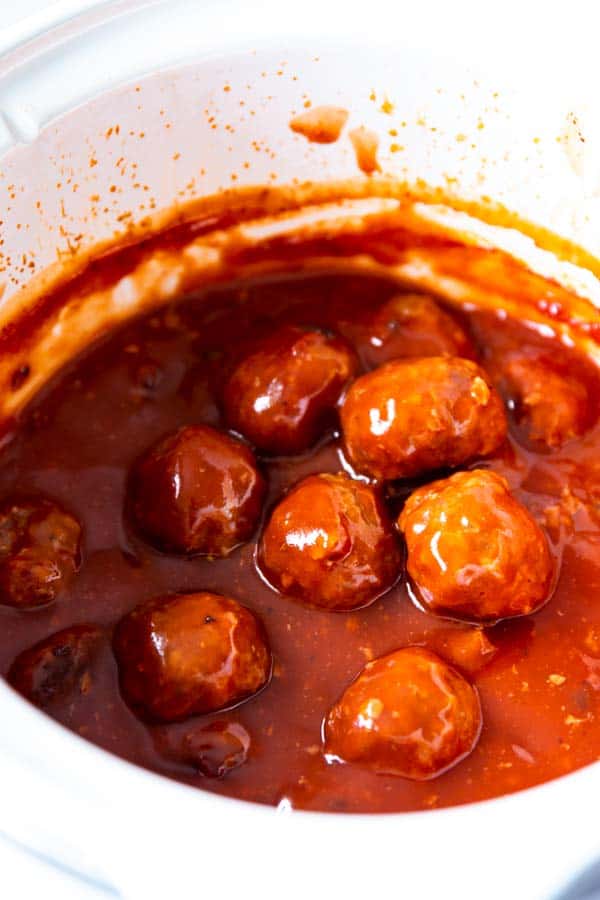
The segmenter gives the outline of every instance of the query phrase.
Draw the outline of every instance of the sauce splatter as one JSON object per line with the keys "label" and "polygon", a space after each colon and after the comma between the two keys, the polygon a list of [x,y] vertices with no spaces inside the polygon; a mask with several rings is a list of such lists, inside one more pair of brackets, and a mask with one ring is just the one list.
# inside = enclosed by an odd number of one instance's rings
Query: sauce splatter
{"label": "sauce splatter", "polygon": [[291,119],[289,125],[291,130],[304,136],[312,143],[329,144],[337,141],[348,119],[349,113],[345,108],[331,106],[320,106],[309,110]]}
{"label": "sauce splatter", "polygon": [[379,141],[377,134],[364,126],[360,126],[349,133],[349,137],[352,143],[354,150],[358,167],[366,174],[371,174],[376,171],[381,171],[377,156]]}

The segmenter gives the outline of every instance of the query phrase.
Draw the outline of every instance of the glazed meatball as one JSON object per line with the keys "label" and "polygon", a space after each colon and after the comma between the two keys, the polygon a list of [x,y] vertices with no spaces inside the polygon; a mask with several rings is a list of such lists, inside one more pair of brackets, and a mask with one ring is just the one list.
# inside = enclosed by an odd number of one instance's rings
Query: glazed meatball
{"label": "glazed meatball", "polygon": [[362,356],[369,367],[376,368],[394,359],[410,357],[453,356],[473,358],[477,355],[469,338],[460,325],[429,296],[422,294],[397,294],[384,304],[371,319],[367,328],[367,341],[363,343]]}
{"label": "glazed meatball", "polygon": [[193,724],[182,733],[172,733],[173,726],[166,726],[167,731],[160,730],[154,736],[158,752],[177,763],[189,766],[209,778],[220,778],[234,769],[238,768],[246,762],[251,744],[250,734],[240,723],[218,720],[203,725]]}
{"label": "glazed meatball", "polygon": [[247,730],[239,723],[234,722],[214,721],[203,727],[192,730],[185,736],[181,748],[182,757],[191,765],[207,777],[216,778],[222,777],[230,771],[243,765],[247,758],[251,741]]}
{"label": "glazed meatball", "polygon": [[431,648],[460,671],[472,675],[476,674],[495,658],[499,649],[482,627],[464,626],[457,628],[453,626],[447,628],[436,629],[428,638],[427,642]]}
{"label": "glazed meatball", "polygon": [[57,599],[67,586],[80,566],[80,549],[81,527],[77,520],[54,502],[45,498],[8,500],[0,508],[0,603],[20,609],[29,609],[46,605]]}
{"label": "glazed meatball", "polygon": [[177,553],[223,556],[250,538],[257,524],[265,491],[265,483],[257,468],[254,456],[245,444],[209,426],[197,425],[183,427],[151,448],[134,466],[129,487],[130,514],[141,533],[158,549]]}
{"label": "glazed meatball", "polygon": [[297,454],[311,447],[336,420],[336,405],[344,388],[356,370],[357,362],[353,352],[343,339],[315,330],[310,330],[295,326],[284,326],[258,344],[236,367],[225,386],[224,395],[224,410],[229,425],[266,453],[278,455]]}
{"label": "glazed meatball", "polygon": [[534,449],[557,449],[568,441],[583,434],[593,424],[594,414],[585,383],[575,375],[568,372],[559,365],[541,357],[536,357],[522,353],[510,353],[498,361],[496,367],[501,388],[506,395],[510,406],[513,410],[516,423],[526,442],[532,445]]}
{"label": "glazed meatball", "polygon": [[351,610],[372,602],[392,585],[400,572],[401,556],[391,524],[378,493],[371,487],[352,480],[344,474],[321,474],[307,477],[288,493],[273,511],[260,542],[258,558],[262,571],[273,586],[283,593],[310,605],[335,610]]}
{"label": "glazed meatball", "polygon": [[359,764],[377,773],[396,775],[419,781],[433,778],[454,765],[470,753],[477,741],[481,728],[481,710],[477,692],[465,678],[430,651],[416,647],[407,647],[368,663],[330,711],[326,719],[324,732],[326,753],[345,762]]}
{"label": "glazed meatball", "polygon": [[85,693],[89,687],[91,667],[104,639],[104,630],[96,625],[81,624],[64,629],[44,639],[32,647],[24,651],[16,658],[7,675],[8,682],[22,695],[40,708],[50,707],[54,701],[67,699],[76,692]]}
{"label": "glazed meatball", "polygon": [[476,469],[456,474],[418,489],[410,496],[399,518],[399,525],[405,536],[408,554],[407,569],[419,600],[427,610],[444,615],[476,621],[492,621],[531,613],[546,602],[552,589],[554,578],[554,564],[546,536],[527,509],[513,497],[504,478],[489,470]]}
{"label": "glazed meatball", "polygon": [[341,409],[341,419],[346,456],[356,471],[380,480],[407,478],[438,468],[457,466],[475,457],[484,456],[495,450],[505,438],[507,427],[505,411],[501,400],[482,369],[473,361],[457,358],[432,357],[395,361],[358,378],[350,388]]}
{"label": "glazed meatball", "polygon": [[260,690],[270,678],[271,657],[262,624],[250,610],[229,597],[203,592],[161,597],[140,605],[122,619],[115,630],[113,646],[118,665],[121,691],[126,701],[138,716],[146,721],[165,722],[175,721],[233,706]]}

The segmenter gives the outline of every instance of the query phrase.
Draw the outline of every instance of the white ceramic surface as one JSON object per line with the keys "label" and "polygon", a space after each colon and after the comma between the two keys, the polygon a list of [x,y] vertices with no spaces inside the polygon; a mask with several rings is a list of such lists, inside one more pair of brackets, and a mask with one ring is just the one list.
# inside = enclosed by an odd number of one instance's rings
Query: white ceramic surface
{"label": "white ceramic surface", "polygon": [[[366,124],[381,135],[380,161],[386,174],[411,181],[419,178],[470,198],[490,197],[600,254],[600,153],[595,152],[600,119],[593,110],[592,56],[583,61],[592,28],[578,28],[578,44],[569,41],[573,22],[545,6],[544,41],[525,40],[541,22],[524,7],[516,20],[508,7],[492,26],[474,5],[368,3],[360,5],[214,2],[105,2],[73,19],[74,10],[89,3],[57,3],[52,13],[0,34],[0,203],[2,208],[0,278],[5,288],[0,312],[5,315],[19,287],[63,254],[109,237],[132,222],[171,203],[236,185],[356,176],[351,146],[344,138],[331,147],[309,145],[286,126],[293,111],[301,111],[305,99],[348,107],[353,125]],[[412,898],[444,896],[545,899],[600,850],[600,836],[595,825],[600,768],[597,764],[553,783],[506,798],[450,810],[390,816],[327,816],[261,808],[193,791],[133,767],[89,745],[34,711],[0,682],[0,787],[0,830],[116,888],[127,897],[225,895],[274,897],[406,895]],[[560,69],[556,64],[558,46],[569,64]],[[380,109],[386,98],[394,106],[391,114]]]}

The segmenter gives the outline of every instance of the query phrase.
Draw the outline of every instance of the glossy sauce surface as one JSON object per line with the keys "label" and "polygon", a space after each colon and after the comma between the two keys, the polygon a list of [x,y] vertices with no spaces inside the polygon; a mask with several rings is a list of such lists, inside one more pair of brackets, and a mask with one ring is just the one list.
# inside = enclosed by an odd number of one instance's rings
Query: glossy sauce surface
{"label": "glossy sauce surface", "polygon": [[[46,710],[82,736],[134,762],[205,789],[270,804],[287,800],[295,807],[336,811],[399,811],[462,803],[516,790],[559,775],[600,758],[600,425],[550,451],[524,440],[522,422],[513,422],[511,435],[483,465],[500,473],[539,523],[547,527],[553,553],[563,561],[554,595],[539,612],[475,632],[470,626],[423,612],[412,602],[403,579],[370,606],[346,613],[307,607],[274,591],[255,569],[256,543],[266,516],[286,489],[311,473],[338,472],[346,465],[334,431],[301,457],[257,457],[268,486],[262,520],[254,537],[225,558],[174,556],[155,550],[133,529],[125,514],[128,472],[135,461],[154,443],[182,425],[203,423],[224,429],[219,400],[224,374],[232,370],[239,344],[264,337],[276,327],[287,323],[334,330],[354,344],[365,370],[370,352],[359,324],[399,291],[396,285],[381,279],[333,274],[225,287],[127,327],[61,375],[40,398],[2,454],[0,500],[13,494],[50,496],[82,522],[81,568],[62,598],[47,608],[23,611],[1,607],[0,663],[5,674],[18,654],[45,637],[71,625],[89,623],[106,627],[105,641],[95,653],[84,688],[54,698]],[[163,594],[208,591],[234,597],[262,618],[274,658],[272,680],[259,694],[234,709],[173,724],[148,726],[136,718],[122,699],[109,635],[119,620],[141,602]],[[432,781],[419,782],[326,760],[321,743],[323,719],[367,661],[415,643],[435,652],[469,677],[479,691],[483,717],[481,738],[470,756]],[[485,369],[497,349],[504,354],[525,346],[533,357],[545,353],[582,385],[590,403],[599,390],[595,371],[557,343],[524,326],[485,312],[463,318]],[[243,764],[206,766],[224,777],[207,777],[177,749],[202,742],[207,725]],[[395,519],[416,482],[397,482],[387,490],[388,510]],[[418,485],[449,473],[439,472],[418,479]]]}

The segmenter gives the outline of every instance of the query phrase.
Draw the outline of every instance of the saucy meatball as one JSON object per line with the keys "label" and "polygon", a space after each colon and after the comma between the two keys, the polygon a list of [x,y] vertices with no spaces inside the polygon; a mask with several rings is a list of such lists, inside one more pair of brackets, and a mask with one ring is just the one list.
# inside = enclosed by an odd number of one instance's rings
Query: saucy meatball
{"label": "saucy meatball", "polygon": [[554,564],[546,536],[527,509],[513,497],[504,478],[492,471],[478,469],[459,473],[419,489],[410,496],[399,518],[399,525],[405,536],[408,554],[407,569],[420,601],[428,611],[476,621],[492,621],[531,613],[545,603],[552,589],[554,578]]}
{"label": "saucy meatball", "polygon": [[390,774],[421,781],[437,776],[463,759],[475,746],[481,730],[481,711],[477,691],[465,678],[430,651],[416,647],[407,647],[368,663],[330,711],[326,719],[324,732],[326,753],[343,761],[361,765],[379,774]]}
{"label": "saucy meatball", "polygon": [[472,361],[458,358],[431,357],[394,361],[358,378],[351,386],[341,408],[341,419],[345,452],[355,470],[372,478],[385,480],[411,477],[437,468],[457,466],[475,457],[487,455],[497,448],[506,437],[507,423],[502,401],[482,369]]}
{"label": "saucy meatball", "polygon": [[154,736],[155,746],[161,755],[177,763],[191,767],[205,776],[211,778],[220,778],[245,763],[250,750],[251,738],[247,730],[239,722],[218,720],[203,725],[193,724],[182,733],[177,732],[173,734],[170,730],[179,726],[164,726]]}
{"label": "saucy meatball", "polygon": [[472,675],[476,674],[495,658],[499,649],[482,627],[464,626],[460,628],[437,629],[429,637],[430,645],[436,652],[460,671]]}
{"label": "saucy meatball", "polygon": [[126,701],[139,717],[148,721],[165,722],[175,721],[233,706],[260,690],[268,681],[271,670],[271,656],[262,624],[252,612],[231,598],[207,592],[159,597],[138,606],[120,621],[115,631],[113,646],[119,669],[121,691]]}
{"label": "saucy meatball", "polygon": [[226,383],[224,394],[224,410],[229,425],[266,453],[280,455],[297,454],[311,447],[336,420],[336,405],[344,388],[356,370],[357,361],[351,348],[342,338],[295,326],[284,326],[258,344],[237,366]]}
{"label": "saucy meatball", "polygon": [[430,297],[423,294],[397,294],[384,304],[371,319],[367,328],[367,341],[362,348],[362,356],[369,367],[374,368],[397,358],[439,356],[443,355],[474,358],[476,353],[471,341],[461,326]]}
{"label": "saucy meatball", "polygon": [[40,708],[45,708],[51,705],[54,701],[66,699],[77,691],[85,693],[89,685],[90,669],[104,638],[104,630],[96,625],[81,624],[64,629],[44,639],[20,654],[13,663],[7,675],[8,682],[22,695]]}
{"label": "saucy meatball", "polygon": [[572,439],[583,434],[593,423],[593,410],[585,383],[574,374],[562,370],[560,366],[546,359],[520,353],[511,353],[497,361],[496,368],[499,374],[499,383],[513,409],[515,421],[526,442],[531,444],[536,449],[555,449]]}
{"label": "saucy meatball", "polygon": [[257,468],[255,459],[249,448],[238,440],[209,426],[195,425],[181,428],[152,447],[134,466],[129,487],[130,506],[132,517],[141,533],[159,549],[178,553],[225,556],[235,547],[249,539],[257,524],[265,491],[265,482]]}
{"label": "saucy meatball", "polygon": [[45,498],[8,500],[0,508],[0,603],[22,609],[34,608],[48,604],[56,599],[63,592],[80,566],[80,549],[81,527],[77,520],[54,502]]}
{"label": "saucy meatball", "polygon": [[270,583],[282,593],[296,598],[310,605],[335,610],[351,610],[372,602],[395,582],[401,567],[401,557],[392,526],[378,493],[371,487],[352,480],[344,474],[320,474],[307,477],[288,493],[273,511],[260,542],[258,558],[262,570]]}

